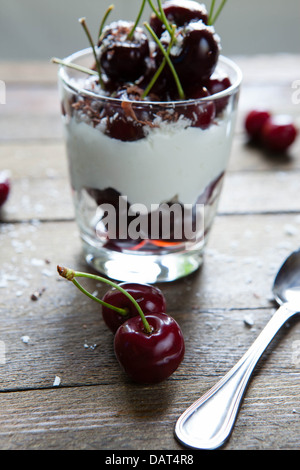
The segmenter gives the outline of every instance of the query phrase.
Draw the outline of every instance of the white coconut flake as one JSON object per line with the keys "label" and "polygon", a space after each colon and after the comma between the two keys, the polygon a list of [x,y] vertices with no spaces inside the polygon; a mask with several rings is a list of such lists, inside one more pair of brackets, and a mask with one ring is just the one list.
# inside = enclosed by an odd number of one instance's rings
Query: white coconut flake
{"label": "white coconut flake", "polygon": [[252,316],[248,315],[247,314],[244,318],[244,324],[249,327],[252,327],[254,325],[254,321]]}
{"label": "white coconut flake", "polygon": [[53,386],[59,386],[61,383],[61,378],[59,376],[55,376],[54,383],[53,381]]}
{"label": "white coconut flake", "polygon": [[30,337],[27,335],[25,335],[21,337],[21,340],[24,342],[22,343],[28,344],[30,340]]}
{"label": "white coconut flake", "polygon": [[297,235],[298,231],[298,228],[290,224],[286,224],[284,227],[285,234],[290,236]]}

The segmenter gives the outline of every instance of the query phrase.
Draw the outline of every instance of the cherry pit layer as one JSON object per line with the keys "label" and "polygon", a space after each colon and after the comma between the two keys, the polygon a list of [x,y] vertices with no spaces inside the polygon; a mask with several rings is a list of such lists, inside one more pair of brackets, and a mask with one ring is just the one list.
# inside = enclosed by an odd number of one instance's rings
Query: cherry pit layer
{"label": "cherry pit layer", "polygon": [[[220,56],[221,44],[214,25],[226,2],[222,0],[217,7],[213,0],[209,12],[204,5],[192,0],[170,0],[163,3],[159,0],[155,3],[151,0],[143,0],[135,22],[120,20],[107,24],[108,17],[114,6],[108,8],[101,23],[96,41],[93,40],[84,18],[79,20],[88,38],[92,52],[92,62],[89,69],[76,64],[55,59],[52,61],[83,71],[82,88],[91,94],[72,93],[62,103],[62,113],[69,118],[80,119],[109,138],[126,144],[146,139],[150,128],[164,124],[188,123],[188,127],[197,129],[201,132],[207,132],[213,126],[218,126],[217,121],[228,105],[228,97],[210,100],[208,99],[232,86],[231,80],[225,73],[217,74],[216,70]],[[163,251],[177,250],[187,241],[184,237],[185,229],[179,230],[183,236],[179,239],[173,237],[177,233],[176,220],[171,219],[170,223],[169,238],[162,238],[161,233],[154,239],[146,234],[140,239],[118,237],[118,227],[114,230],[115,236],[111,237],[107,229],[103,247],[114,251],[140,250],[157,254]],[[95,187],[86,184],[80,191],[92,198],[98,207],[109,203],[118,211],[119,197],[125,196],[118,187]],[[213,206],[220,193],[225,169],[221,168],[209,180],[201,193],[192,201],[192,205],[202,204],[208,207]],[[149,21],[139,25],[146,3],[152,9]],[[188,223],[190,227],[195,227],[196,221],[195,211],[192,210]],[[151,218],[156,216],[150,212],[146,216],[148,220],[146,226],[151,227]],[[155,107],[155,103],[166,103],[165,109]],[[171,205],[175,201],[164,199],[164,204]],[[128,208],[138,201],[127,200]],[[99,101],[94,98],[95,94],[105,99]],[[176,108],[167,105],[175,102]],[[116,221],[120,220],[117,213]],[[131,221],[129,216],[128,227]],[[183,205],[179,199],[178,204]]]}

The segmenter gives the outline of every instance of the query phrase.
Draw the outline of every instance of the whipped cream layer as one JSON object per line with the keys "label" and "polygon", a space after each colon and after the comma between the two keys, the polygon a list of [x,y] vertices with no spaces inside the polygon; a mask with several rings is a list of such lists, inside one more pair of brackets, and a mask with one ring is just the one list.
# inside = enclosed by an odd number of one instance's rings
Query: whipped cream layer
{"label": "whipped cream layer", "polygon": [[226,114],[205,130],[195,127],[187,127],[180,122],[174,123],[163,122],[161,127],[150,129],[145,138],[131,142],[123,142],[105,135],[101,129],[93,127],[90,123],[85,122],[74,115],[65,126],[72,187],[75,191],[85,188],[104,189],[110,187],[116,190],[126,197],[130,203],[137,203],[144,204],[149,210],[151,205],[169,201],[176,201],[186,204],[194,204],[210,182],[214,180],[226,169],[231,145],[231,136],[234,126],[234,119],[228,119]]}

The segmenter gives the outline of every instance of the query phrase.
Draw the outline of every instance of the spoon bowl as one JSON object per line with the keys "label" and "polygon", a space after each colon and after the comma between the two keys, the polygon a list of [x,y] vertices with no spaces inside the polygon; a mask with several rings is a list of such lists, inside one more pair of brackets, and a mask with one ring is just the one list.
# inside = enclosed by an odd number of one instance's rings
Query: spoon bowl
{"label": "spoon bowl", "polygon": [[300,249],[291,254],[284,262],[275,278],[272,291],[275,299],[279,305],[280,305],[286,302],[295,303],[297,309],[299,308],[300,302]]}
{"label": "spoon bowl", "polygon": [[252,373],[260,357],[279,330],[288,319],[300,312],[300,250],[296,250],[286,259],[275,278],[273,286],[273,295],[280,306],[250,348],[230,371],[214,386],[184,412],[177,421],[175,428],[175,435],[182,444],[190,448],[201,449],[215,449],[223,445],[230,435],[234,425],[242,399]]}

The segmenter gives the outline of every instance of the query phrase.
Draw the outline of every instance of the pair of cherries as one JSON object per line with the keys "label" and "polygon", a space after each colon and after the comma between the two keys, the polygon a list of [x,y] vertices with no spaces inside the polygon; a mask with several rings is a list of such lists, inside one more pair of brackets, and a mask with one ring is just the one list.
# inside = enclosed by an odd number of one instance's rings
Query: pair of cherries
{"label": "pair of cherries", "polygon": [[245,121],[245,129],[252,141],[273,152],[285,152],[296,139],[298,132],[291,116],[287,115],[272,115],[267,109],[252,109],[247,115]]}
{"label": "pair of cherries", "polygon": [[[85,294],[102,305],[102,313],[104,321],[114,335],[114,349],[116,357],[121,367],[134,382],[148,384],[161,382],[173,374],[183,360],[185,349],[183,334],[177,322],[170,316],[166,314],[166,303],[164,295],[157,287],[146,284],[131,283],[125,282],[120,284],[116,284],[102,277],[87,273],[78,272],[58,266],[58,273],[63,277],[71,281]],[[91,278],[110,285],[111,289],[107,292],[101,300],[86,291],[77,281],[77,277]]]}

